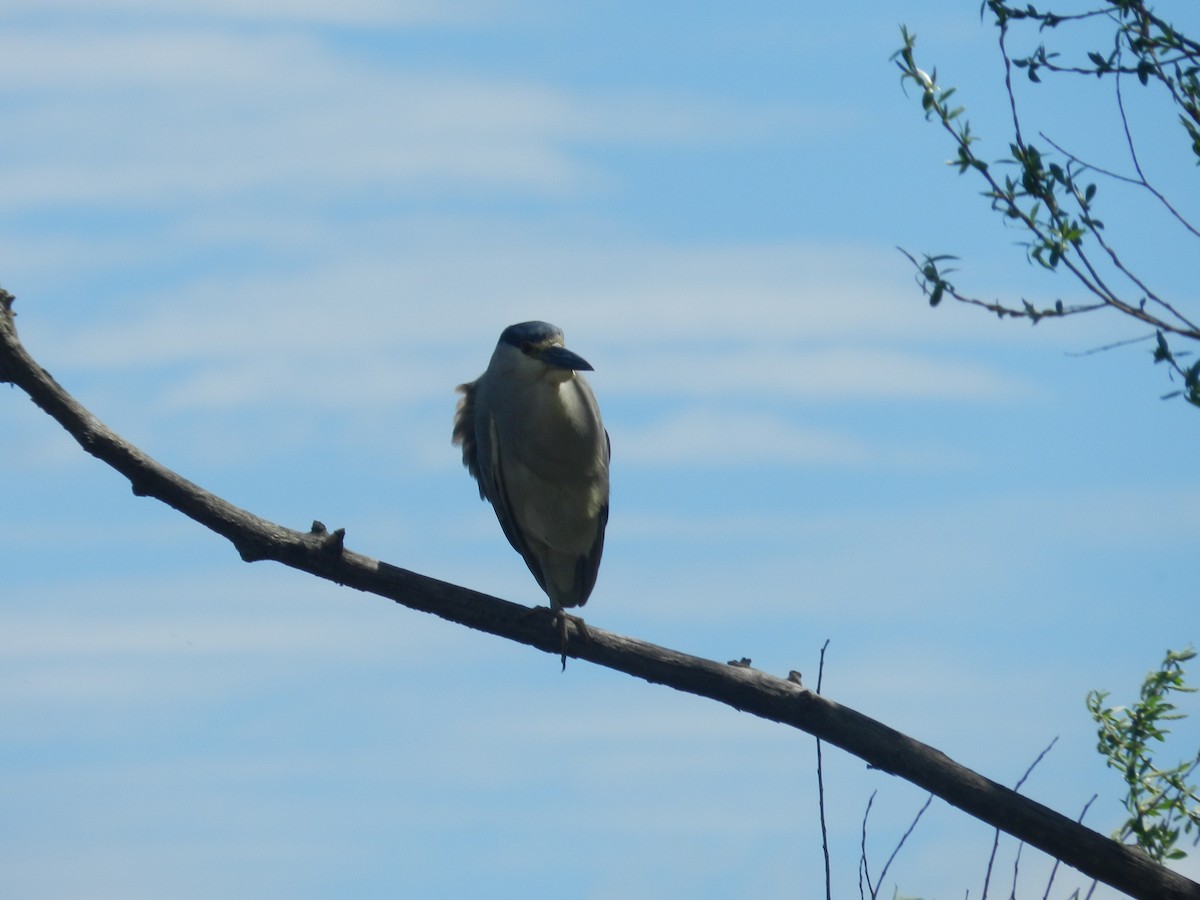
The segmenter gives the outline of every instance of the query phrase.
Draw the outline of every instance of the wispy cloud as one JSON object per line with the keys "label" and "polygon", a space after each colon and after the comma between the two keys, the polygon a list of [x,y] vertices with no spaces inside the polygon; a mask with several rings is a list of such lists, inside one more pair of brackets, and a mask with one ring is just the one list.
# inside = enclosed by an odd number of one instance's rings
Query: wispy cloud
{"label": "wispy cloud", "polygon": [[879,348],[866,341],[860,346],[847,345],[816,349],[807,346],[747,345],[728,347],[668,347],[633,362],[604,380],[609,389],[637,391],[646,396],[663,395],[713,397],[739,395],[817,400],[853,398],[859,400],[932,399],[1012,399],[1028,393],[1029,387],[1022,380],[982,364],[962,360],[944,359],[912,349]]}
{"label": "wispy cloud", "polygon": [[863,443],[848,435],[819,429],[797,427],[775,416],[703,409],[674,416],[642,429],[624,429],[617,434],[621,458],[635,465],[695,465],[702,466],[794,464],[861,464],[870,459],[871,453]]}
{"label": "wispy cloud", "polygon": [[0,41],[0,51],[16,76],[0,92],[7,132],[0,192],[9,209],[64,204],[96,204],[135,209],[160,209],[182,200],[202,207],[234,194],[254,193],[250,205],[344,196],[353,191],[412,193],[503,190],[556,194],[593,190],[604,182],[604,173],[580,153],[578,144],[605,145],[668,141],[740,141],[804,127],[792,109],[750,108],[701,98],[648,92],[581,91],[521,79],[442,68],[417,69],[372,61],[302,33],[240,35],[232,30],[158,28],[120,32],[12,30]]}
{"label": "wispy cloud", "polygon": [[[972,330],[952,315],[913,315],[913,299],[896,286],[886,267],[901,268],[887,248],[798,242],[763,246],[666,244],[603,236],[555,237],[528,226],[503,233],[474,225],[371,220],[291,235],[296,266],[272,265],[269,271],[195,276],[169,293],[146,294],[119,319],[111,315],[55,342],[76,365],[127,368],[257,352],[369,354],[373,348],[419,354],[428,349],[460,349],[471,362],[461,381],[481,369],[500,329],[514,321],[544,317],[565,327],[568,339],[617,385],[622,362],[686,371],[690,384],[726,381],[771,390],[779,373],[808,358],[804,376],[830,371],[826,382],[872,380],[875,393],[892,393],[887,378],[871,372],[908,368],[899,385],[933,382],[946,373],[928,372],[900,344],[916,348],[962,342],[968,335],[987,342],[1003,339],[1001,329]],[[986,385],[962,366],[952,374],[965,384],[936,387],[942,394],[969,393]],[[854,357],[857,346],[877,348],[875,356]],[[885,276],[863,275],[883,268]]]}
{"label": "wispy cloud", "polygon": [[125,17],[138,22],[154,21],[217,22],[233,25],[240,23],[305,24],[356,26],[399,26],[474,23],[492,18],[500,5],[492,0],[457,0],[453,5],[429,0],[346,0],[332,5],[318,0],[210,0],[183,0],[166,4],[145,0],[106,0],[101,11],[89,0],[15,0],[6,4],[2,17],[8,19],[68,17],[75,21],[93,16],[108,20]]}

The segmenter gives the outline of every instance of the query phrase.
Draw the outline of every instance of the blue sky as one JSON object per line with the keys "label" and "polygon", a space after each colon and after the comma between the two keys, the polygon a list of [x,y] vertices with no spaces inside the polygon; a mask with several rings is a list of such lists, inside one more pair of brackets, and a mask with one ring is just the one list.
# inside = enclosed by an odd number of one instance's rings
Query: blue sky
{"label": "blue sky", "polygon": [[[1060,741],[1027,784],[1029,794],[1072,816],[1097,792],[1087,822],[1105,832],[1120,823],[1119,783],[1097,758],[1083,696],[1096,687],[1128,700],[1165,650],[1195,643],[1196,412],[1156,399],[1171,387],[1144,344],[1093,356],[1074,355],[1134,334],[1113,315],[1031,327],[922,301],[897,246],[963,256],[961,283],[984,296],[1078,299],[1075,285],[1036,273],[969,183],[942,165],[951,152],[889,63],[903,21],[919,35],[919,57],[959,90],[990,158],[1008,144],[994,33],[963,3],[765,5],[472,3],[10,0],[0,14],[0,257],[26,347],[98,417],[168,466],[243,507],[292,527],[345,527],[353,550],[526,604],[545,602],[449,445],[455,385],[480,374],[503,326],[535,317],[556,323],[587,360],[613,442],[613,497],[606,556],[586,617],[596,625],[720,660],[749,656],[758,668],[815,682],[819,647],[829,638],[825,692],[1009,784],[1056,735]],[[668,690],[510,645],[268,564],[243,565],[229,545],[158,503],[139,498],[15,391],[3,391],[0,670],[0,894],[55,897],[816,896],[823,877],[810,738]],[[855,896],[860,820],[871,792],[870,860],[876,873],[925,796],[832,749],[825,754],[836,896]],[[991,832],[936,801],[887,878],[906,897],[979,895]],[[1127,190],[1102,185],[1110,234],[1185,307],[1198,299],[1160,213]],[[1090,83],[1022,98],[1044,127],[1128,171],[1106,90]],[[1196,170],[1147,110],[1147,162],[1186,206]],[[1022,888],[1040,894],[1049,862],[1032,851],[1021,856]],[[1191,754],[1200,729],[1186,724],[1167,756]],[[1004,891],[1016,848],[1001,846]]]}

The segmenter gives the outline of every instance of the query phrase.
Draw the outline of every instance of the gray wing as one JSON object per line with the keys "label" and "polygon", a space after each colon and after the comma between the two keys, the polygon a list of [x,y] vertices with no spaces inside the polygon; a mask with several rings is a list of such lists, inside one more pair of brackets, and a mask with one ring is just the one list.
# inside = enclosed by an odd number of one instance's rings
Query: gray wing
{"label": "gray wing", "polygon": [[452,437],[452,444],[461,445],[464,465],[473,479],[477,481],[481,500],[486,498],[485,484],[481,477],[479,461],[479,451],[476,434],[475,421],[475,402],[477,381],[459,385],[456,390],[463,395],[456,408]]}
{"label": "gray wing", "polygon": [[472,477],[477,481],[481,499],[486,499],[492,504],[497,518],[508,541],[522,557],[541,588],[545,591],[546,585],[540,562],[525,540],[516,521],[503,476],[503,467],[494,433],[494,422],[481,420],[476,414],[476,401],[478,381],[461,385],[456,389],[463,395],[457,406],[451,442],[462,447],[463,463]]}
{"label": "gray wing", "polygon": [[[606,528],[609,512],[609,505],[607,501],[600,511],[595,541],[587,554],[578,560],[576,571],[576,586],[579,598],[578,605],[583,607],[593,590],[597,577],[603,551]],[[606,462],[611,461],[611,439],[605,430]]]}
{"label": "gray wing", "polygon": [[504,464],[495,434],[495,423],[489,419],[477,422],[476,434],[481,492],[491,503],[504,533],[510,544],[521,556],[543,592],[548,590],[541,560],[528,543],[518,523],[504,476]]}

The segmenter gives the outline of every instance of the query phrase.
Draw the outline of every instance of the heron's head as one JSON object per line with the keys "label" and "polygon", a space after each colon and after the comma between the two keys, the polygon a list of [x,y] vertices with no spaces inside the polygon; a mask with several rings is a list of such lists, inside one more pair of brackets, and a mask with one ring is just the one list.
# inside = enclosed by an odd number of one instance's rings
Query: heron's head
{"label": "heron's head", "polygon": [[594,369],[585,359],[564,347],[564,336],[562,330],[546,322],[533,321],[511,325],[503,331],[497,347],[497,357],[503,354],[505,361],[519,371],[536,372],[540,375],[548,374],[564,381],[576,371],[590,371]]}

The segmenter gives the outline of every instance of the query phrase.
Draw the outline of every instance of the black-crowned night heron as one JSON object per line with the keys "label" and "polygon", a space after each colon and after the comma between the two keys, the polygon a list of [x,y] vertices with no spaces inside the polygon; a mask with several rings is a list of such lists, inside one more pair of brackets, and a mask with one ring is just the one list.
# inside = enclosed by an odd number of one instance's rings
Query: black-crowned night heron
{"label": "black-crowned night heron", "polygon": [[452,443],[461,444],[464,464],[478,483],[480,496],[490,501],[507,539],[522,557],[546,595],[559,621],[563,668],[566,660],[568,617],[587,636],[583,620],[566,614],[563,609],[584,606],[594,586],[601,558],[609,506],[609,441],[594,394],[580,372],[593,368],[585,359],[565,348],[563,332],[549,323],[535,321],[512,325],[503,331],[485,373],[475,381],[458,387],[463,396],[457,407]]}

